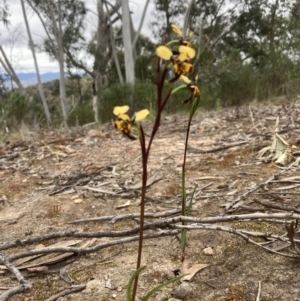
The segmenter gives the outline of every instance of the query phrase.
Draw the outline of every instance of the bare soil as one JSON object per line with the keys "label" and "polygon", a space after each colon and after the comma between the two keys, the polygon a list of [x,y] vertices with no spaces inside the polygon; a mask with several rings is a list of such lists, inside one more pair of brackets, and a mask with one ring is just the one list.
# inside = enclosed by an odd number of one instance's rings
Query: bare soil
{"label": "bare soil", "polygon": [[[2,245],[19,239],[26,239],[46,234],[74,229],[78,232],[130,229],[138,225],[136,220],[71,223],[76,220],[96,217],[113,216],[139,212],[140,189],[136,188],[141,180],[141,158],[139,142],[129,140],[113,129],[110,123],[92,130],[86,127],[69,130],[45,131],[37,133],[26,133],[26,140],[8,140],[0,146],[0,236]],[[300,129],[300,104],[292,102],[285,104],[244,107],[216,112],[199,113],[192,124],[187,159],[187,193],[191,193],[197,183],[199,192],[193,205],[191,215],[201,217],[217,216],[222,214],[224,206],[252,188],[265,181],[282,168],[273,163],[259,162],[256,157],[259,149],[270,144],[276,117],[280,116],[280,134],[296,145]],[[247,242],[238,236],[220,231],[193,230],[188,233],[187,255],[192,265],[198,263],[209,264],[193,277],[189,284],[193,291],[185,299],[189,301],[209,301],[213,300],[234,301],[259,300],[263,301],[286,300],[295,301],[300,299],[299,261],[270,253]],[[63,267],[75,284],[86,284],[86,290],[63,297],[58,300],[86,301],[125,300],[128,280],[136,268],[137,241],[109,247],[94,253],[74,256],[50,263],[49,258],[40,257],[42,263],[34,264],[34,260],[26,262],[27,266],[43,267],[42,271],[32,270],[22,263],[18,265],[25,278],[33,283],[33,289],[28,293],[15,296],[10,300],[31,301],[45,300],[71,286],[60,277],[60,272]],[[146,212],[159,212],[180,208],[181,170],[188,116],[183,115],[165,117],[153,145],[149,161],[149,176],[156,179],[147,189]],[[181,268],[181,252],[178,240],[172,237],[144,240],[143,263],[148,266],[140,278],[138,297],[154,286],[174,277],[174,271]],[[273,182],[257,190],[246,199],[231,214],[255,212],[260,208],[261,212],[279,212],[268,208],[264,208],[253,202],[254,198],[269,201],[279,205],[299,206],[299,183],[295,179],[295,183]],[[281,235],[286,232],[284,224],[275,225],[266,221],[235,223],[233,227]],[[1,253],[7,256],[34,249],[40,245],[48,246],[74,238],[60,238],[8,249]],[[3,267],[0,277],[0,288],[2,292],[18,283]],[[172,292],[180,285],[179,280],[163,289],[165,300],[171,299]],[[284,174],[281,178],[300,177],[299,167],[295,166]],[[113,238],[99,238],[95,240],[83,239],[73,243],[82,244],[88,241],[91,246]],[[148,120],[144,123],[145,133],[150,134],[152,123]],[[256,299],[260,280],[261,284],[260,298]],[[156,295],[152,300],[164,300]],[[212,250],[212,254],[207,254],[207,250]]]}

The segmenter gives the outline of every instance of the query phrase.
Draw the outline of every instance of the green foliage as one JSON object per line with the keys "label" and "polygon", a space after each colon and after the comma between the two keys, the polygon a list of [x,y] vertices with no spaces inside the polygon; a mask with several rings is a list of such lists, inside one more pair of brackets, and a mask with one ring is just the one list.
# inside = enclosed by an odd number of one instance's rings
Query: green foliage
{"label": "green foliage", "polygon": [[150,108],[156,108],[155,100],[156,98],[156,86],[148,81],[142,83],[137,80],[133,88],[130,84],[115,84],[105,89],[102,94],[102,102],[100,108],[99,116],[103,122],[107,122],[111,119],[112,115],[106,113],[108,112],[112,112],[114,107],[124,105],[130,103],[134,104],[130,107],[134,113],[135,112],[140,110],[146,108],[150,110]]}
{"label": "green foliage", "polygon": [[72,111],[68,119],[68,124],[71,126],[80,126],[85,124],[90,123],[94,121],[94,114],[91,101],[90,102],[85,104],[81,104],[77,105],[75,109]]}
{"label": "green foliage", "polygon": [[45,122],[44,114],[42,105],[33,97],[24,95],[17,92],[10,91],[5,94],[1,99],[0,104],[0,126],[3,128],[4,124],[10,129],[18,127],[20,123],[24,123],[31,126],[35,126],[41,123]]}
{"label": "green foliage", "polygon": [[167,39],[171,40],[172,31],[171,26],[172,23],[177,23],[178,18],[179,18],[185,13],[186,7],[186,1],[180,0],[176,1],[170,0],[155,0],[154,2],[156,10],[155,16],[155,20],[152,21],[151,25],[152,29],[152,33],[156,39],[162,39],[163,41]]}
{"label": "green foliage", "polygon": [[4,94],[7,90],[7,86],[5,85],[5,81],[6,81],[5,77],[0,74],[0,96]]}

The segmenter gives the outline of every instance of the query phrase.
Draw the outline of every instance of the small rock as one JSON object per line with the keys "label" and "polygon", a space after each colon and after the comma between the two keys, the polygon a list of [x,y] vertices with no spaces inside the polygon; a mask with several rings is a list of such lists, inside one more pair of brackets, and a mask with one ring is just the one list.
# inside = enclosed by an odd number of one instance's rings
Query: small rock
{"label": "small rock", "polygon": [[4,195],[3,194],[0,198],[0,203],[4,205],[6,202],[7,204],[7,197]]}
{"label": "small rock", "polygon": [[112,294],[112,298],[115,299],[116,299],[117,295],[118,294]]}
{"label": "small rock", "polygon": [[73,202],[77,204],[81,203],[84,201],[80,198],[76,198],[78,199],[74,199]]}
{"label": "small rock", "polygon": [[122,287],[120,286],[118,286],[117,289],[118,292],[121,292],[122,291]]}
{"label": "small rock", "polygon": [[204,249],[203,248],[203,253],[206,255],[214,255],[214,251],[213,248],[209,247],[208,247]]}
{"label": "small rock", "polygon": [[104,282],[98,279],[94,279],[86,283],[86,289],[82,292],[87,294],[92,292],[96,293],[100,293],[102,291],[105,284]]}
{"label": "small rock", "polygon": [[191,286],[188,283],[184,282],[178,286],[171,294],[174,297],[181,300],[185,300],[192,292],[193,290]]}
{"label": "small rock", "polygon": [[168,298],[166,293],[164,292],[159,292],[156,296],[154,300],[155,301],[166,301]]}
{"label": "small rock", "polygon": [[61,270],[60,268],[60,278],[66,282],[66,283],[71,284],[72,284],[73,281],[72,280],[67,272],[63,267]]}

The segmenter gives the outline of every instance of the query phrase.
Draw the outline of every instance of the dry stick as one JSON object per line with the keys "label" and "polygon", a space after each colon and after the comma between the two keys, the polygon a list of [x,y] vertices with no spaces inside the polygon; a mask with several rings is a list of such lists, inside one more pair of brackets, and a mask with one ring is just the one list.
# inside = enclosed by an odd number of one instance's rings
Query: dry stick
{"label": "dry stick", "polygon": [[239,141],[237,142],[229,143],[225,145],[211,149],[207,150],[203,150],[199,149],[189,146],[188,149],[190,152],[195,153],[211,153],[216,152],[230,148],[241,145],[246,144],[249,142],[247,141]]}
{"label": "dry stick", "polygon": [[258,291],[256,301],[259,301],[260,300],[261,286],[261,281],[259,281],[258,284]]}
{"label": "dry stick", "polygon": [[[175,235],[179,233],[178,226],[174,223],[185,222],[206,224],[208,223],[241,221],[258,220],[269,218],[289,219],[291,218],[296,219],[300,219],[300,215],[292,213],[277,213],[271,214],[261,213],[225,216],[210,217],[204,218],[198,218],[185,216],[181,216],[167,219],[166,220],[145,225],[144,229],[167,228],[172,228],[176,230],[163,231],[158,233],[153,233],[144,235],[143,239],[156,238]],[[28,256],[34,255],[45,254],[56,252],[70,252],[80,254],[85,254],[95,252],[111,246],[117,245],[122,243],[126,243],[138,240],[139,236],[132,236],[96,245],[96,246],[88,248],[72,247],[52,247],[28,251],[13,255],[7,259],[11,261]],[[104,237],[104,233],[108,237],[114,237],[122,235],[131,231],[137,233],[139,229],[137,226],[134,231],[130,230],[122,231],[109,231],[89,233],[73,233],[74,237]],[[210,230],[214,229],[219,230],[220,226],[211,226]]]}
{"label": "dry stick", "polygon": [[270,203],[270,202],[258,200],[259,199],[254,198],[254,202],[258,203],[268,208],[276,209],[286,211],[298,213],[300,214],[300,210],[295,207],[284,205],[279,205]]}
{"label": "dry stick", "polygon": [[55,301],[61,297],[63,297],[67,295],[79,292],[85,289],[86,287],[86,285],[74,285],[58,294],[51,297],[46,300],[47,301]]}
{"label": "dry stick", "polygon": [[218,226],[210,225],[187,225],[189,226],[176,225],[175,228],[180,229],[187,229],[191,230],[193,229],[212,230],[217,230],[231,233],[240,236],[246,240],[246,242],[253,244],[263,249],[272,253],[286,257],[295,259],[300,260],[300,256],[296,256],[282,253],[268,248],[256,242],[248,237],[248,236],[241,232],[236,229],[217,225]]}
{"label": "dry stick", "polygon": [[[117,240],[113,240],[108,242],[99,244],[92,247],[87,248],[75,247],[48,247],[19,253],[12,255],[8,258],[9,261],[13,261],[28,256],[44,254],[48,254],[56,252],[71,253],[75,253],[79,255],[84,254],[92,253],[106,248],[124,243],[127,243],[139,240],[139,236],[131,236],[133,237],[128,237]],[[160,238],[158,237],[172,236],[177,235],[181,231],[176,229],[174,230],[163,231],[156,233],[152,233],[144,235],[143,239]]]}
{"label": "dry stick", "polygon": [[[167,219],[161,222],[155,222],[151,224],[153,228],[154,227],[162,228],[164,224],[168,224],[170,226],[173,224],[183,221],[193,223],[207,223],[228,222],[254,220],[279,218],[277,219],[300,219],[300,215],[293,212],[285,213],[267,213],[255,212],[257,213],[225,216],[206,217],[202,218],[186,216],[180,216]],[[151,226],[148,223],[147,226]]]}
{"label": "dry stick", "polygon": [[259,134],[259,131],[255,125],[254,123],[254,119],[253,115],[250,104],[249,106],[250,118],[251,118],[252,126]]}
{"label": "dry stick", "polygon": [[224,216],[228,211],[228,210],[232,208],[241,201],[244,200],[257,190],[262,187],[266,185],[272,181],[276,179],[287,171],[292,168],[292,166],[297,162],[295,161],[288,166],[288,167],[273,175],[266,181],[264,182],[259,184],[242,195],[238,197],[233,201],[225,207],[223,214]]}
{"label": "dry stick", "polygon": [[[9,249],[14,247],[18,247],[32,244],[37,243],[48,240],[60,238],[65,238],[69,237],[76,238],[92,238],[115,237],[127,237],[131,235],[139,233],[140,229],[139,226],[131,229],[125,230],[115,231],[107,230],[109,231],[86,232],[78,232],[74,228],[67,231],[50,233],[50,234],[41,235],[34,237],[23,239],[24,240],[16,239],[14,242],[4,243],[0,245],[0,250],[4,250]],[[150,223],[146,225],[145,224],[144,229],[146,230],[150,229],[154,229],[154,226]]]}
{"label": "dry stick", "polygon": [[6,267],[17,279],[20,284],[20,285],[14,287],[7,290],[7,291],[0,295],[0,301],[5,301],[9,299],[11,297],[17,294],[24,293],[30,291],[32,288],[32,284],[23,277],[18,269],[10,263],[10,262],[6,257],[1,254],[0,255],[0,262],[2,262]]}
{"label": "dry stick", "polygon": [[[117,216],[106,216],[91,218],[76,220],[74,221],[69,223],[69,224],[73,224],[87,222],[103,221],[110,220],[112,224],[119,220],[126,219],[133,219],[138,218],[140,217],[140,213],[134,213],[130,214],[126,214]],[[182,211],[179,209],[174,209],[166,211],[155,213],[145,213],[145,217],[150,218],[168,217],[167,216],[178,214]]]}
{"label": "dry stick", "polygon": [[[296,214],[292,212],[284,213],[263,213],[257,212],[252,214],[248,214],[221,216],[200,218],[187,216],[180,216],[163,220],[164,221],[155,222],[144,225],[144,230],[161,228],[162,229],[166,228],[171,227],[176,223],[184,221],[194,223],[209,223],[243,221],[255,220],[260,221],[266,221],[276,223],[281,222],[275,218],[282,219],[300,219],[300,215]],[[92,238],[115,237],[127,237],[139,233],[139,226],[128,230],[114,231],[83,232],[78,233],[73,229],[67,231],[59,232],[52,233],[30,238],[24,239],[23,240],[17,239],[15,241],[7,243],[0,245],[0,250],[4,250],[16,247],[28,245],[44,241],[53,239],[70,237],[75,238]],[[284,220],[283,223],[287,223]],[[79,248],[75,249],[79,251]]]}

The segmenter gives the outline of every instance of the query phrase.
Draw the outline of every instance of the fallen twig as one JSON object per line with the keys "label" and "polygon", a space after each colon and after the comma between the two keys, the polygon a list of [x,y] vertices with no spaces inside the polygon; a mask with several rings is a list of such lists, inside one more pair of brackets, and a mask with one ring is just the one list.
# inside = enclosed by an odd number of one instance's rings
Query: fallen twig
{"label": "fallen twig", "polygon": [[48,301],[55,301],[59,299],[61,297],[63,297],[67,295],[79,292],[85,289],[86,287],[86,285],[74,285],[67,289],[66,289],[60,293],[51,297],[45,300]]}
{"label": "fallen twig", "polygon": [[[75,253],[79,255],[92,253],[106,248],[120,244],[136,241],[140,238],[137,236],[131,236],[133,237],[128,237],[117,240],[114,240],[93,246],[93,247],[84,248],[78,247],[47,247],[19,253],[12,255],[7,260],[12,261],[29,256],[37,255],[42,254],[48,254],[57,252],[70,253]],[[173,236],[179,233],[181,231],[176,229],[174,230],[163,231],[156,233],[146,234],[143,239],[148,239],[169,236]]]}
{"label": "fallen twig", "polygon": [[30,291],[32,288],[32,284],[23,277],[20,272],[15,266],[10,263],[10,262],[11,261],[1,254],[0,255],[0,262],[4,264],[9,271],[15,276],[20,284],[20,285],[11,288],[6,291],[2,294],[0,296],[0,301],[5,301],[9,299],[11,297],[17,294],[24,293]]}
{"label": "fallen twig", "polygon": [[265,207],[269,208],[276,209],[284,211],[299,213],[300,215],[300,210],[295,207],[285,205],[281,205],[275,204],[265,201],[259,200],[255,198],[254,197],[254,202],[258,203],[264,206]]}
{"label": "fallen twig", "polygon": [[[112,224],[119,220],[128,219],[132,219],[139,218],[141,214],[137,213],[133,213],[131,214],[127,214],[116,216],[117,215],[111,216],[106,216],[91,218],[76,220],[72,222],[68,224],[73,224],[85,222],[105,221],[109,220]],[[145,212],[145,217],[150,218],[154,218],[165,217],[177,214],[181,212],[181,210],[179,209],[173,209],[171,210],[166,211],[162,212],[146,213]]]}
{"label": "fallen twig", "polygon": [[259,301],[260,300],[261,286],[261,281],[259,281],[258,284],[258,291],[256,299],[256,301]]}

